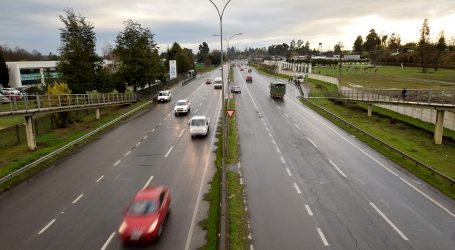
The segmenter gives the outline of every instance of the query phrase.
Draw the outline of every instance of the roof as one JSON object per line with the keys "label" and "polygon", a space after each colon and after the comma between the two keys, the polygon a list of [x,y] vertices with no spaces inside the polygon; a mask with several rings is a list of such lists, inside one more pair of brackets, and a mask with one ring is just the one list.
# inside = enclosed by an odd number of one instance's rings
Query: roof
{"label": "roof", "polygon": [[134,199],[135,200],[158,199],[159,195],[163,189],[162,185],[157,187],[148,187],[139,191],[136,195]]}
{"label": "roof", "polygon": [[191,119],[191,120],[196,119],[207,119],[207,116],[203,115],[196,115],[198,116],[193,116]]}

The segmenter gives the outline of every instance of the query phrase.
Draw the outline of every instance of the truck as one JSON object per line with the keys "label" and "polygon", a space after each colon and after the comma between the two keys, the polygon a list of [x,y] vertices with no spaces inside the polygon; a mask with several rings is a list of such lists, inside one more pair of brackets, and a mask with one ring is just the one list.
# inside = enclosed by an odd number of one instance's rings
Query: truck
{"label": "truck", "polygon": [[214,88],[216,89],[220,88],[218,89],[221,89],[223,85],[222,77],[215,77],[214,82]]}
{"label": "truck", "polygon": [[286,92],[286,84],[278,82],[271,82],[270,85],[270,96],[273,98],[279,98],[283,99]]}
{"label": "truck", "polygon": [[302,84],[304,81],[304,77],[306,77],[302,74],[295,74],[293,77],[293,82],[296,84]]}

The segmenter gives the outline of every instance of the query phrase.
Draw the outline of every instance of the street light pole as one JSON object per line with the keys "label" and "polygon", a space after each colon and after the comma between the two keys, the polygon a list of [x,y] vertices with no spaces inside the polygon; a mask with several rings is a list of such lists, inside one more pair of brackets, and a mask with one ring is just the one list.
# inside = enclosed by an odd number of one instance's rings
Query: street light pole
{"label": "street light pole", "polygon": [[215,3],[211,0],[209,0],[213,5],[216,9],[218,13],[220,24],[220,31],[221,57],[221,67],[222,89],[222,118],[223,127],[222,125],[223,133],[223,148],[222,152],[221,187],[221,211],[220,232],[220,236],[219,249],[223,250],[228,249],[228,242],[227,237],[228,233],[227,202],[227,172],[225,163],[226,151],[226,140],[227,142],[226,134],[226,113],[225,94],[224,73],[223,50],[223,40],[222,21],[224,12],[227,6],[232,0],[228,0],[224,6],[221,12]]}
{"label": "street light pole", "polygon": [[[227,55],[229,63],[228,64],[228,74],[230,74],[231,57],[229,54],[229,50],[230,46],[229,43],[232,38],[239,35],[241,35],[244,33],[236,33],[229,37],[229,39],[225,39],[227,38],[224,36],[214,34],[213,36],[221,36],[226,41],[227,45]],[[229,77],[228,78],[229,80]]]}

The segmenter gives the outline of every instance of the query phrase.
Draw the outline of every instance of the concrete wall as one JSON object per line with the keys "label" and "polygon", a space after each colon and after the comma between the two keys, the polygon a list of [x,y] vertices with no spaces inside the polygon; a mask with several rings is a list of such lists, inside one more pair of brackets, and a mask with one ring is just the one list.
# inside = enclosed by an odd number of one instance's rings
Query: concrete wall
{"label": "concrete wall", "polygon": [[[375,104],[377,106],[391,110],[395,112],[415,118],[419,119],[426,122],[432,123],[434,124],[436,120],[436,115],[437,111],[434,109],[429,109],[414,107],[409,107],[398,105]],[[445,111],[444,118],[444,127],[451,130],[455,130],[455,113],[453,112]]]}

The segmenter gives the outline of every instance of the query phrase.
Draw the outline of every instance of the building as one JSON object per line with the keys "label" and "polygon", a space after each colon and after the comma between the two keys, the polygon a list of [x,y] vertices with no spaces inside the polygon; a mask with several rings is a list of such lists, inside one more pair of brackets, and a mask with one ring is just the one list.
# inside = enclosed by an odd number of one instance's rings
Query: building
{"label": "building", "polygon": [[57,61],[19,61],[17,62],[5,62],[9,70],[9,86],[13,88],[20,88],[32,86],[38,84],[44,84],[47,80],[52,79],[58,79],[58,73],[56,69]]}

